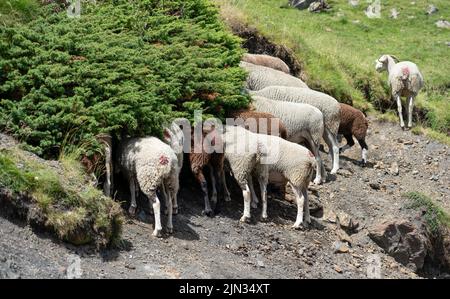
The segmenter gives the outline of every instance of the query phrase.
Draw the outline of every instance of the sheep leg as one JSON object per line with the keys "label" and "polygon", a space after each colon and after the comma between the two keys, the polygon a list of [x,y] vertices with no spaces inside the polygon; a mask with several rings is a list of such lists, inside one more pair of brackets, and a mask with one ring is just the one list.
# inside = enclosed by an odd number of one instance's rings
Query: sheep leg
{"label": "sheep leg", "polygon": [[291,226],[295,229],[299,229],[303,222],[303,216],[305,200],[304,196],[300,189],[301,188],[296,187],[291,184],[290,184],[293,191],[295,195],[295,198],[297,206],[297,217],[295,222],[293,226]]}
{"label": "sheep leg", "polygon": [[412,126],[412,116],[413,112],[414,98],[413,96],[412,96],[408,98],[408,128],[411,128]]}
{"label": "sheep leg", "polygon": [[112,156],[111,149],[108,145],[104,147],[105,151],[105,157],[106,179],[104,185],[104,194],[108,197],[112,197],[113,183],[113,171]]}
{"label": "sheep leg", "polygon": [[331,171],[329,172],[332,174],[336,174],[339,168],[339,149],[336,137],[328,128],[325,128],[324,133],[325,141],[327,144],[329,148],[329,152],[331,156],[332,160],[333,167]]}
{"label": "sheep leg", "polygon": [[128,212],[131,216],[134,216],[136,212],[137,205],[136,200],[136,182],[134,178],[131,178],[129,182],[129,186],[131,198],[131,203]]}
{"label": "sheep leg", "polygon": [[267,215],[267,179],[262,177],[261,177],[258,179],[259,183],[261,192],[262,208],[262,219],[263,221],[267,220],[268,216]]}
{"label": "sheep leg", "polygon": [[402,112],[402,107],[401,100],[399,95],[397,95],[396,98],[397,105],[400,122],[400,125],[403,130],[405,125],[404,122]]}
{"label": "sheep leg", "polygon": [[302,190],[301,190],[304,200],[304,216],[305,222],[304,226],[306,226],[311,223],[309,207],[309,201],[307,192],[307,188],[302,188]]}
{"label": "sheep leg", "polygon": [[247,182],[242,190],[243,190],[244,206],[244,211],[243,215],[240,220],[242,222],[249,222],[251,216],[250,212],[250,208],[251,198],[250,190],[248,182]]}
{"label": "sheep leg", "polygon": [[163,183],[164,194],[165,198],[166,206],[167,222],[167,228],[169,233],[173,233],[173,223],[172,216],[173,212],[172,197],[172,193],[166,184],[168,183]]}
{"label": "sheep leg", "polygon": [[226,172],[222,169],[220,172],[220,180],[222,181],[222,185],[225,195],[225,196],[224,200],[228,202],[229,201],[231,201],[231,196],[229,191],[227,187],[225,173]]}
{"label": "sheep leg", "polygon": [[347,142],[347,144],[339,148],[339,153],[343,153],[346,150],[352,147],[355,143],[351,134],[348,134],[344,135],[344,136]]}
{"label": "sheep leg", "polygon": [[367,162],[367,157],[368,147],[365,141],[365,139],[361,139],[357,141],[360,144],[362,152],[362,162],[361,160],[362,166],[365,166]]}
{"label": "sheep leg", "polygon": [[[316,168],[316,176],[314,180],[314,184],[318,185],[325,181],[326,179],[326,172],[324,168],[322,160],[320,156],[319,146],[315,144],[312,140],[308,139],[311,149],[315,157],[317,163]],[[324,175],[323,177],[321,176]]]}
{"label": "sheep leg", "polygon": [[209,167],[210,175],[212,186],[212,195],[211,200],[214,205],[218,204],[217,203],[217,192],[216,183],[215,174],[212,166],[210,164]]}
{"label": "sheep leg", "polygon": [[153,210],[154,211],[155,227],[152,235],[155,237],[161,237],[162,226],[161,225],[160,205],[160,201],[158,197],[157,196],[156,192],[153,192],[153,196],[152,197],[148,196],[150,198],[151,198]]}
{"label": "sheep leg", "polygon": [[196,178],[200,184],[203,193],[205,208],[202,212],[203,214],[208,216],[211,217],[213,216],[213,212],[211,208],[208,196],[208,191],[207,182],[203,174],[202,170],[200,170],[195,174]]}
{"label": "sheep leg", "polygon": [[258,206],[258,202],[259,202],[255,192],[253,182],[252,175],[249,175],[248,182],[249,188],[250,186],[251,198],[251,207],[256,209]]}

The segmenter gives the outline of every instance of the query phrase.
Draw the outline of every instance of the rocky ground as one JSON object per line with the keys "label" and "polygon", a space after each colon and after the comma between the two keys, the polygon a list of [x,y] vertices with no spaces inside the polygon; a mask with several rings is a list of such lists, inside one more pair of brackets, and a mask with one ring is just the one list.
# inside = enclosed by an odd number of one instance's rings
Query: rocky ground
{"label": "rocky ground", "polygon": [[240,224],[239,220],[243,205],[241,198],[237,193],[232,202],[223,204],[219,214],[212,219],[201,215],[203,203],[194,190],[198,189],[193,181],[185,182],[180,195],[180,214],[175,217],[174,225],[175,231],[174,235],[158,239],[150,237],[153,224],[152,216],[141,215],[140,220],[130,218],[124,226],[123,241],[120,248],[98,252],[92,247],[75,247],[56,240],[45,233],[33,232],[30,228],[0,217],[0,277],[19,278],[63,278],[68,277],[95,278],[363,278],[377,276],[377,265],[379,260],[381,278],[420,278],[413,270],[400,264],[387,254],[368,237],[368,230],[385,219],[412,219],[421,212],[406,208],[408,200],[401,195],[409,191],[419,191],[426,194],[447,211],[450,211],[450,195],[449,150],[448,146],[402,130],[392,123],[384,123],[371,119],[369,135],[367,139],[370,148],[369,165],[362,169],[357,162],[360,157],[360,150],[357,146],[341,155],[342,168],[337,176],[329,176],[330,181],[321,186],[311,186],[310,197],[316,212],[313,224],[308,230],[294,230],[290,227],[295,219],[296,209],[292,202],[292,194],[287,194],[287,200],[270,198],[268,207],[269,219],[266,223],[259,221],[260,209],[254,210],[251,224]]}

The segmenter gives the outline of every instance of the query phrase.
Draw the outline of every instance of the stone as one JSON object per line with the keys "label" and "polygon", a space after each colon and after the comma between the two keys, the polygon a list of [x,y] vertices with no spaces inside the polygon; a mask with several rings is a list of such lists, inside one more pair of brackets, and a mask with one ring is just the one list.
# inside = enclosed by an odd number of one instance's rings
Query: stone
{"label": "stone", "polygon": [[435,23],[435,25],[439,28],[450,29],[450,22],[446,20],[440,20]]}
{"label": "stone", "polygon": [[393,175],[397,176],[399,173],[399,167],[397,162],[393,162],[388,170],[389,170],[389,172]]}
{"label": "stone", "polygon": [[336,241],[333,243],[334,253],[347,253],[349,252],[349,248],[347,244],[346,244],[342,242]]}
{"label": "stone", "polygon": [[353,243],[352,242],[352,238],[343,230],[339,228],[336,232],[337,236],[338,236],[340,241],[347,242],[349,244]]}
{"label": "stone", "polygon": [[348,1],[349,5],[350,5],[354,7],[358,6],[359,4],[359,0],[350,0]]}
{"label": "stone", "polygon": [[315,12],[317,13],[325,10],[329,8],[329,5],[323,0],[319,1],[312,2],[309,6],[308,9],[309,12]]}
{"label": "stone", "polygon": [[346,213],[341,211],[337,213],[337,222],[341,228],[348,232],[352,232],[356,231],[359,226],[359,223],[356,221],[350,216]]}
{"label": "stone", "polygon": [[399,13],[396,8],[392,8],[390,11],[390,18],[397,19],[399,14]]}
{"label": "stone", "polygon": [[374,2],[367,7],[365,11],[365,15],[369,18],[380,18],[381,16],[381,5],[380,0],[375,0]]}
{"label": "stone", "polygon": [[429,4],[426,10],[426,14],[429,15],[436,13],[438,10],[438,9],[435,5],[431,4]]}
{"label": "stone", "polygon": [[308,9],[311,4],[312,3],[316,1],[317,0],[290,0],[288,4],[290,6],[301,10],[306,9]]}
{"label": "stone", "polygon": [[388,254],[394,258],[398,262],[414,271],[417,271],[423,268],[425,259],[427,255],[429,246],[427,238],[423,234],[414,224],[406,220],[401,219],[399,220],[385,220],[380,223],[369,228],[369,237]]}
{"label": "stone", "polygon": [[380,184],[378,183],[369,183],[369,185],[372,189],[376,190],[380,190]]}
{"label": "stone", "polygon": [[342,273],[342,270],[339,266],[335,265],[334,266],[334,270],[339,273]]}

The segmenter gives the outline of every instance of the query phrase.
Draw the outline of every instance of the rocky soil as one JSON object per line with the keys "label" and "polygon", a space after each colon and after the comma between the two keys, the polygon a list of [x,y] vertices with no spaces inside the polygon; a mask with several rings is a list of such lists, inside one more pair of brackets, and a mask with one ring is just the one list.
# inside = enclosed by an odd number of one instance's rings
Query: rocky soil
{"label": "rocky soil", "polygon": [[[363,278],[377,276],[376,264],[380,264],[380,275],[384,278],[421,278],[413,270],[398,263],[368,237],[368,232],[370,228],[386,219],[416,219],[421,212],[406,207],[408,200],[401,195],[409,191],[419,191],[426,194],[447,211],[450,211],[449,146],[401,130],[396,124],[379,122],[371,118],[369,135],[367,139],[369,146],[369,166],[363,168],[358,165],[361,150],[356,146],[341,155],[342,167],[337,176],[329,176],[330,181],[321,186],[310,186],[310,196],[315,212],[312,226],[305,230],[293,230],[291,226],[295,219],[296,211],[290,192],[285,200],[270,198],[268,207],[269,219],[266,223],[259,221],[260,208],[253,211],[251,224],[240,224],[239,220],[243,207],[241,196],[237,192],[232,202],[223,204],[218,215],[212,219],[201,215],[203,202],[196,192],[198,188],[192,180],[186,179],[180,194],[180,214],[174,218],[175,234],[158,239],[152,238],[153,217],[142,212],[138,219],[129,219],[124,226],[123,241],[119,248],[97,252],[92,246],[77,247],[65,244],[44,233],[31,230],[28,226],[0,217],[0,278],[63,278],[70,277],[93,278]],[[338,227],[344,227],[348,234]]]}

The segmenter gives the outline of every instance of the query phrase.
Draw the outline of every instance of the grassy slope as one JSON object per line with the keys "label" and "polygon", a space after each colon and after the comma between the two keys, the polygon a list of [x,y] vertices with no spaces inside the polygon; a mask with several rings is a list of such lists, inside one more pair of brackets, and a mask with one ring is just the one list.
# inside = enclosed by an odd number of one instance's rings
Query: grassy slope
{"label": "grassy slope", "polygon": [[[330,12],[317,14],[292,9],[280,8],[288,0],[217,0],[222,8],[222,13],[225,17],[240,15],[245,21],[254,26],[274,41],[291,47],[305,64],[305,69],[308,76],[308,83],[311,87],[331,94],[343,102],[353,101],[354,105],[362,109],[381,108],[383,101],[390,101],[386,73],[380,75],[374,71],[374,62],[381,55],[387,53],[395,55],[401,60],[411,60],[418,64],[425,78],[426,86],[417,99],[417,105],[428,110],[426,126],[443,133],[439,136],[435,131],[433,135],[447,142],[450,128],[450,105],[448,89],[450,85],[449,49],[445,42],[449,41],[450,30],[437,28],[434,23],[441,18],[450,19],[450,7],[446,0],[431,1],[439,8],[439,12],[429,17],[424,13],[429,1],[416,1],[417,5],[411,5],[409,0],[382,0],[382,17],[378,19],[369,19],[364,15],[365,1],[360,1],[360,5],[354,8],[348,4],[348,0],[328,1],[333,7]],[[389,10],[395,6],[400,13],[398,20],[389,18]]]}

